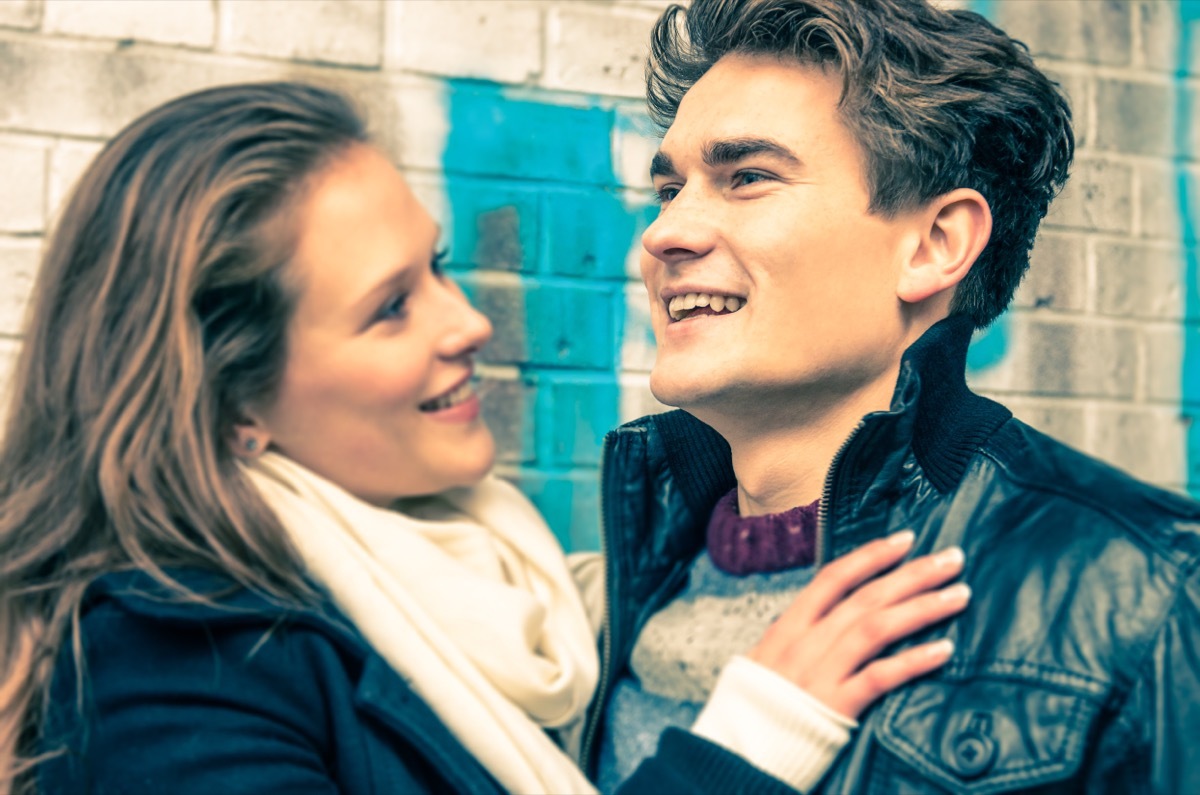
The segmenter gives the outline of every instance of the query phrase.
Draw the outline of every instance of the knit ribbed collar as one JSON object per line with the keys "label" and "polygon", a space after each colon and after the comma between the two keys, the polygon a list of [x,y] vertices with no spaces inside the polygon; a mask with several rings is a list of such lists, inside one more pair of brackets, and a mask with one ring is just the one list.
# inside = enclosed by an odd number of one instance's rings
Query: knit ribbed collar
{"label": "knit ribbed collar", "polygon": [[780,513],[743,517],[738,510],[736,487],[716,502],[707,527],[707,550],[713,563],[720,571],[739,576],[760,573],[771,573],[813,564],[815,558],[818,501]]}

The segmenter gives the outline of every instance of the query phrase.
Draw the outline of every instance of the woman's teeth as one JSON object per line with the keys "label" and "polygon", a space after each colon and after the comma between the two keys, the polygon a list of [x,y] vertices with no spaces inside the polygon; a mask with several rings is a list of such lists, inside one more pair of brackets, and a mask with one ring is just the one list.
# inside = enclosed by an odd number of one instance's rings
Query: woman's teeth
{"label": "woman's teeth", "polygon": [[469,380],[462,385],[445,395],[420,404],[419,409],[425,412],[435,412],[450,408],[472,398],[476,394]]}
{"label": "woman's teeth", "polygon": [[685,295],[676,296],[669,301],[669,313],[672,319],[677,321],[686,318],[694,309],[707,307],[715,314],[730,314],[736,312],[745,304],[745,300],[734,296],[700,293],[689,293]]}

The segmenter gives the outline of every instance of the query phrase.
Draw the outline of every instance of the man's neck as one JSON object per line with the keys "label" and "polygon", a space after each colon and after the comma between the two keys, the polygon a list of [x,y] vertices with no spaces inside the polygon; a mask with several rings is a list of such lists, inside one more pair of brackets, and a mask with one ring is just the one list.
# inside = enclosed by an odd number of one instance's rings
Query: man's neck
{"label": "man's neck", "polygon": [[895,380],[885,378],[826,408],[813,409],[820,401],[802,401],[784,413],[785,420],[765,424],[761,413],[753,417],[742,416],[731,422],[705,420],[723,435],[731,446],[733,466],[738,485],[738,509],[741,516],[755,516],[782,512],[798,506],[810,504],[822,497],[826,477],[834,457],[865,414],[889,408]]}

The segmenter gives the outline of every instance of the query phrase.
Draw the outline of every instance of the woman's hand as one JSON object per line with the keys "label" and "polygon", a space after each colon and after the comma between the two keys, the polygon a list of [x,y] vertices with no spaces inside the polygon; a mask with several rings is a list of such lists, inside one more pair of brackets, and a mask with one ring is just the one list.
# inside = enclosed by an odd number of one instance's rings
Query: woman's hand
{"label": "woman's hand", "polygon": [[876,658],[887,646],[965,609],[971,590],[963,583],[942,587],[961,573],[964,553],[958,546],[916,559],[880,577],[904,558],[914,542],[913,533],[906,531],[869,543],[824,567],[782,615],[768,629],[759,644],[747,654],[749,658],[787,678],[832,709],[849,718],[855,718],[878,698],[899,686],[946,663],[954,649],[950,640],[941,640],[910,648],[888,657]]}

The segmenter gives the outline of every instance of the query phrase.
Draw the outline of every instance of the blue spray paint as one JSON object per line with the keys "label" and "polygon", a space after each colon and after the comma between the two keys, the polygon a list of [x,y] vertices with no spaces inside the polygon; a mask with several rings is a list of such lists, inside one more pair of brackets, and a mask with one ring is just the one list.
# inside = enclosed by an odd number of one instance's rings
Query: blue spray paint
{"label": "blue spray paint", "polygon": [[1192,118],[1191,94],[1184,82],[1193,56],[1193,29],[1200,21],[1200,1],[1184,0],[1177,4],[1180,36],[1176,53],[1175,89],[1176,107],[1175,147],[1173,165],[1184,250],[1182,283],[1184,292],[1183,355],[1181,374],[1181,414],[1188,419],[1186,447],[1186,485],[1191,495],[1200,497],[1200,420],[1194,414],[1200,404],[1200,330],[1192,323],[1198,315],[1198,267],[1191,181],[1183,164],[1185,158],[1197,154],[1191,151],[1189,123]]}
{"label": "blue spray paint", "polygon": [[452,220],[452,258],[458,268],[485,268],[519,273],[520,288],[500,292],[483,287],[469,269],[461,273],[464,286],[479,306],[492,314],[497,331],[491,354],[495,361],[517,365],[525,382],[535,387],[534,429],[521,429],[531,466],[521,470],[517,483],[533,499],[568,549],[597,549],[597,467],[602,435],[617,424],[619,413],[618,375],[624,319],[625,260],[645,221],[645,208],[625,206],[612,160],[612,136],[618,113],[594,100],[582,106],[550,102],[536,92],[475,81],[449,81],[445,93],[449,130],[443,161]]}

